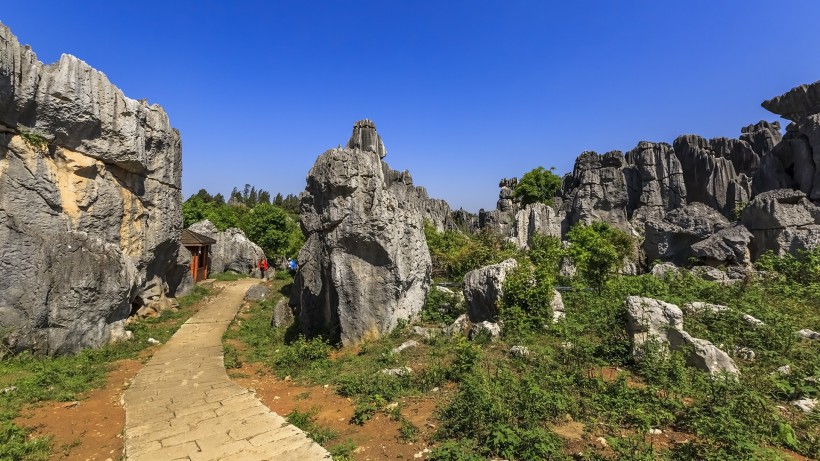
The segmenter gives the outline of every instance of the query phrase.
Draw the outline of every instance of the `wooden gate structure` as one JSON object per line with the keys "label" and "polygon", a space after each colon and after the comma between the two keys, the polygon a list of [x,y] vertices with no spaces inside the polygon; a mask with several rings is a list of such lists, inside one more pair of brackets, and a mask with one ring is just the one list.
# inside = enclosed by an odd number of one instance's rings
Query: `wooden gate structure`
{"label": "wooden gate structure", "polygon": [[192,276],[195,283],[207,279],[208,273],[208,269],[210,262],[209,254],[211,245],[217,243],[214,239],[194,232],[184,228],[181,235],[181,242],[184,247],[188,249],[192,256],[190,266]]}

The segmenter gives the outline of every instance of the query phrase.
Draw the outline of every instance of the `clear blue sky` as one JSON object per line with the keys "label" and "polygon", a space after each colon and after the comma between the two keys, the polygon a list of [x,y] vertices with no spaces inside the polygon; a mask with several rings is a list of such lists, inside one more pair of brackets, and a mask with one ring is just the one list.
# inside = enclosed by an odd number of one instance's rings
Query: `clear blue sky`
{"label": "clear blue sky", "polygon": [[130,97],[161,104],[183,136],[183,191],[186,197],[201,188],[225,194],[247,182],[274,192],[297,193],[304,189],[306,173],[320,153],[347,141],[355,119],[373,118],[388,148],[387,162],[395,169],[410,169],[416,184],[426,186],[431,195],[472,211],[495,206],[499,178],[519,175],[537,166],[555,166],[560,175],[569,171],[581,150],[629,150],[642,140],[671,142],[678,134],[693,133],[709,137],[738,135],[740,127],[764,119],[778,119],[758,106],[763,100],[819,78],[820,4],[817,0],[669,1],[397,1],[270,2],[228,1],[37,1],[4,6],[0,18],[25,43],[31,44],[43,62],[54,62],[61,53],[72,53],[103,72]]}

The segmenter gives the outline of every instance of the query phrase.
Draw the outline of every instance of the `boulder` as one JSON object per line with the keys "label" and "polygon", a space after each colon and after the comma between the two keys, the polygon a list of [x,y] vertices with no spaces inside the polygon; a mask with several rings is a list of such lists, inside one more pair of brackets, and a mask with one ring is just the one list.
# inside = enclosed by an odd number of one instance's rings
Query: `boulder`
{"label": "boulder", "polygon": [[221,233],[210,220],[205,220],[189,225],[189,230],[214,239],[216,243],[211,245],[209,261],[210,265],[209,273],[216,274],[228,271],[232,271],[246,275],[261,277],[258,267],[258,261],[265,257],[264,251],[259,246],[248,239],[242,230],[235,228],[229,228]]}
{"label": "boulder", "polygon": [[683,329],[683,313],[676,305],[650,298],[635,296],[628,296],[627,301],[627,329],[632,345],[633,355],[640,360],[645,352],[645,344],[651,340],[658,341],[662,347],[667,347],[673,350],[682,350],[686,355],[687,363],[711,374],[725,373],[738,375],[739,371],[731,357],[708,341],[703,339],[694,338]]}
{"label": "boulder", "polygon": [[752,234],[750,249],[752,259],[755,259],[767,251],[773,251],[780,255],[802,249],[812,249],[820,245],[820,207],[809,200],[803,192],[790,189],[779,189],[762,193],[753,199],[744,210],[742,216],[742,223]]}
{"label": "boulder", "polygon": [[741,224],[737,224],[720,230],[703,240],[691,245],[692,255],[701,261],[713,266],[726,265],[749,265],[751,262],[751,255],[748,248],[753,236],[746,227]]}
{"label": "boulder", "polygon": [[676,275],[680,273],[680,269],[675,264],[667,262],[654,265],[650,272],[654,276],[660,278],[665,277],[669,275]]}
{"label": "boulder", "polygon": [[467,309],[467,314],[470,321],[475,323],[496,319],[498,312],[498,304],[503,296],[503,284],[509,274],[519,266],[515,259],[511,258],[500,263],[473,270],[465,275],[463,291]]}
{"label": "boulder", "polygon": [[277,303],[274,308],[270,326],[275,327],[290,326],[295,320],[294,312],[291,306],[289,306],[286,298],[282,298]]}
{"label": "boulder", "polygon": [[[458,228],[460,224],[456,223],[456,217],[445,200],[430,198],[424,187],[414,186],[412,177],[408,171],[400,172],[389,168],[386,163],[383,163],[385,181],[387,186],[399,202],[412,207],[421,211],[423,218],[439,232]],[[462,219],[466,219],[463,215]]]}
{"label": "boulder", "polygon": [[126,97],[106,76],[75,57],[64,54],[56,64],[44,65],[28,46],[22,46],[7,27],[0,23],[0,261],[14,264],[0,264],[0,341],[13,351],[29,350],[37,354],[57,355],[106,344],[117,327],[136,307],[131,305],[145,284],[159,277],[170,296],[176,288],[168,274],[179,274],[178,255],[182,218],[180,137],[161,107]]}
{"label": "boulder", "polygon": [[501,326],[497,323],[486,321],[475,323],[470,327],[468,338],[472,340],[485,336],[494,341],[500,337],[501,331]]}
{"label": "boulder", "polygon": [[413,340],[409,340],[396,347],[391,350],[391,353],[396,354],[398,354],[405,350],[416,347],[419,345],[417,341]]}
{"label": "boulder", "polygon": [[695,202],[668,212],[662,219],[654,218],[648,219],[645,224],[645,237],[642,247],[649,261],[658,260],[671,262],[679,266],[688,264],[691,257],[696,256],[691,247],[697,243],[730,226],[729,221],[717,211],[701,203]]}
{"label": "boulder", "polygon": [[260,284],[256,284],[248,288],[245,294],[244,299],[247,301],[255,302],[262,301],[268,298],[272,293],[271,289],[265,286]]}
{"label": "boulder", "polygon": [[553,290],[553,296],[550,302],[550,307],[552,311],[553,319],[553,323],[557,323],[566,317],[564,304],[561,293],[557,290]]}
{"label": "boulder", "polygon": [[347,346],[386,334],[402,320],[413,320],[420,312],[430,285],[431,261],[423,230],[423,213],[413,202],[401,202],[385,177],[385,171],[392,171],[380,160],[385,151],[371,121],[358,122],[347,148],[330,150],[320,155],[307,176],[307,187],[301,197],[301,226],[307,239],[298,257],[301,266],[296,275],[297,298],[300,306],[299,323],[305,335],[326,334],[333,340]]}

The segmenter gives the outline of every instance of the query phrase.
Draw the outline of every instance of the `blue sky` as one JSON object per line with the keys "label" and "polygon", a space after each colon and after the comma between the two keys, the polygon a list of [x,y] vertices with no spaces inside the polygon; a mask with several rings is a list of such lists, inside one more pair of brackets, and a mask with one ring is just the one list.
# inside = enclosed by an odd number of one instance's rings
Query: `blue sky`
{"label": "blue sky", "polygon": [[297,193],[304,189],[306,173],[320,153],[348,140],[355,119],[374,119],[388,149],[387,162],[395,169],[410,170],[417,185],[424,185],[432,195],[472,211],[495,208],[499,178],[517,176],[537,166],[554,167],[561,174],[570,171],[580,151],[630,150],[641,140],[670,142],[681,133],[737,137],[741,126],[777,117],[760,108],[760,102],[800,84],[819,80],[820,3],[815,0],[746,1],[419,1],[293,2],[206,1],[74,2],[37,0],[3,8],[0,19],[45,62],[57,61],[61,53],[72,53],[103,72],[130,97],[161,104],[183,136],[183,191],[186,197],[201,188],[225,194],[247,182],[274,192]]}

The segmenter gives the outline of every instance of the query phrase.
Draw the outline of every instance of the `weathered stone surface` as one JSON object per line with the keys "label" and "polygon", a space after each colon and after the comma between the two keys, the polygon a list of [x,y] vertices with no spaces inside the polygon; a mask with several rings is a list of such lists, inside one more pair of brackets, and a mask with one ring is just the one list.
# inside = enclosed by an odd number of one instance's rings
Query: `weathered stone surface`
{"label": "weathered stone surface", "polygon": [[14,350],[30,349],[39,354],[63,354],[107,343],[112,326],[127,318],[142,284],[159,276],[170,293],[177,288],[169,283],[168,273],[179,275],[177,256],[182,221],[180,185],[181,173],[181,139],[161,107],[127,98],[106,76],[73,56],[63,55],[57,63],[44,65],[29,47],[21,46],[9,29],[0,23],[0,261],[15,263],[0,265],[0,337]]}
{"label": "weathered stone surface", "polygon": [[694,254],[691,246],[730,226],[729,221],[717,211],[701,203],[696,202],[668,212],[662,219],[653,218],[646,221],[645,226],[645,237],[642,247],[649,261],[657,260],[668,261],[678,265],[686,265]]}
{"label": "weathered stone surface", "polygon": [[244,298],[246,301],[250,301],[254,302],[258,301],[262,301],[266,299],[271,296],[272,292],[268,287],[259,284],[255,284],[250,287],[245,294]]}
{"label": "weathered stone surface", "polygon": [[686,199],[690,202],[699,202],[719,211],[725,216],[730,217],[739,204],[748,202],[750,192],[745,186],[749,186],[743,181],[739,181],[732,160],[719,156],[724,152],[716,151],[715,147],[728,150],[727,154],[731,154],[734,147],[730,143],[719,140],[708,141],[700,136],[686,135],[677,138],[673,144],[675,154],[680,162],[686,187]]}
{"label": "weathered stone surface", "polygon": [[377,133],[375,125],[371,120],[367,119],[355,122],[352,134],[347,144],[347,148],[353,150],[360,150],[364,152],[369,152],[377,154],[381,158],[385,157],[387,153],[380,135]]}
{"label": "weathered stone surface", "polygon": [[552,298],[550,302],[550,307],[552,311],[553,315],[553,323],[556,323],[565,318],[565,308],[562,296],[560,292],[554,289]]}
{"label": "weathered stone surface", "polygon": [[681,165],[671,146],[665,143],[653,143],[643,141],[635,148],[626,154],[626,161],[637,169],[638,179],[634,182],[637,186],[639,193],[634,209],[644,219],[662,217],[668,211],[681,207],[687,203],[687,192]]}
{"label": "weathered stone surface", "polygon": [[763,102],[762,106],[769,111],[796,122],[808,116],[815,114],[820,113],[820,80],[811,84],[804,84],[794,88],[784,94]]}
{"label": "weathered stone surface", "polygon": [[560,238],[562,234],[562,223],[564,220],[564,213],[557,214],[553,208],[542,203],[528,204],[524,209],[520,210],[516,213],[514,226],[511,239],[519,248],[528,249],[532,242],[534,236],[538,234]]}
{"label": "weathered stone surface", "polygon": [[769,250],[782,254],[800,249],[811,249],[820,245],[820,207],[809,201],[803,192],[789,189],[780,189],[763,193],[754,198],[744,210],[741,221],[753,236],[750,248],[752,260]]}
{"label": "weathered stone surface", "polygon": [[680,269],[674,264],[669,262],[665,262],[653,266],[650,272],[653,276],[661,278],[665,277],[669,275],[676,275],[680,273]]}
{"label": "weathered stone surface", "polygon": [[262,277],[257,267],[259,260],[265,257],[264,251],[256,244],[250,241],[245,235],[243,231],[237,228],[229,228],[221,233],[214,224],[208,220],[192,224],[189,229],[194,232],[215,239],[216,243],[210,246],[210,273],[216,274],[228,271],[233,271],[241,274]]}
{"label": "weathered stone surface", "polygon": [[294,312],[291,306],[289,306],[286,298],[283,298],[275,305],[271,321],[271,326],[275,327],[290,326],[295,320]]}
{"label": "weathered stone surface", "polygon": [[401,203],[385,177],[386,168],[380,160],[380,149],[370,150],[371,143],[359,141],[354,128],[354,136],[348,144],[350,148],[329,150],[320,156],[308,174],[306,191],[301,196],[301,224],[307,239],[298,258],[301,265],[295,285],[299,287],[300,325],[305,334],[325,333],[345,345],[352,345],[371,337],[378,337],[392,330],[399,321],[415,318],[420,311],[430,284],[431,262],[423,230],[423,213],[411,203]]}
{"label": "weathered stone surface", "polygon": [[455,221],[454,214],[445,200],[430,198],[425,188],[413,185],[412,177],[407,170],[400,172],[389,168],[386,163],[382,163],[386,185],[395,196],[398,202],[421,211],[423,218],[431,224],[438,232],[458,228],[459,224]]}
{"label": "weathered stone surface", "polygon": [[753,236],[743,224],[737,224],[730,227],[722,229],[703,240],[692,245],[691,248],[693,256],[707,264],[716,266],[723,265],[747,265],[751,263],[751,255],[748,247]]}
{"label": "weathered stone surface", "polygon": [[633,229],[629,222],[633,210],[637,208],[641,189],[641,179],[638,169],[627,165],[627,161],[621,152],[613,151],[602,155],[592,152],[584,152],[576,159],[573,172],[565,178],[563,188],[564,197],[562,209],[566,214],[568,227],[577,223],[589,224],[600,221],[606,222],[627,233],[632,233]]}
{"label": "weathered stone surface", "polygon": [[500,337],[501,331],[501,326],[497,323],[486,321],[475,323],[470,327],[468,338],[471,339],[476,339],[485,335],[492,341],[494,341]]}
{"label": "weathered stone surface", "polygon": [[675,350],[685,351],[687,363],[711,374],[726,373],[737,375],[739,371],[731,357],[708,341],[692,337],[683,328],[683,313],[676,305],[650,298],[635,296],[628,296],[627,301],[627,329],[636,358],[641,358],[646,342],[653,339],[663,345]]}
{"label": "weathered stone surface", "polygon": [[498,313],[498,302],[503,298],[503,284],[508,274],[518,267],[518,262],[511,258],[497,264],[483,267],[470,272],[465,275],[463,292],[467,308],[467,314],[470,321],[476,323],[488,320],[494,320]]}

